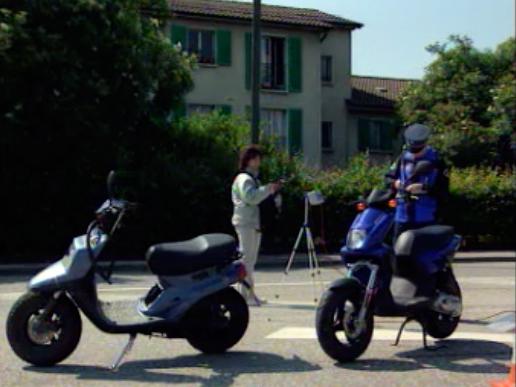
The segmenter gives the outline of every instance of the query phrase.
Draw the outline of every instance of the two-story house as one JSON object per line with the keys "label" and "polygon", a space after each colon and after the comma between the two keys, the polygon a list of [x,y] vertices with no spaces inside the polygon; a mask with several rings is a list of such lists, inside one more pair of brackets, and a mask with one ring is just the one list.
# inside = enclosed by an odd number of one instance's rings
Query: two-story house
{"label": "two-story house", "polygon": [[[354,29],[360,28],[363,24],[315,10],[267,5],[262,5],[261,80],[261,124],[265,135],[274,135],[280,145],[292,153],[301,152],[306,163],[315,167],[342,162],[354,152],[349,139],[357,135],[350,132],[348,109],[345,101],[351,99],[351,34]],[[242,115],[249,114],[251,102],[251,49],[252,43],[251,26],[253,10],[252,3],[217,0],[170,0],[171,15],[169,26],[171,40],[175,44],[180,43],[183,49],[197,55],[199,68],[193,72],[195,87],[186,97],[186,113],[208,111],[219,108],[224,112]]]}
{"label": "two-story house", "polygon": [[401,123],[396,115],[396,103],[402,91],[412,83],[419,81],[412,79],[405,79],[364,76],[352,76],[351,81],[352,88],[351,97],[346,102],[348,114],[348,130],[351,135],[348,140],[352,153],[368,151],[371,160],[378,162],[383,162],[391,160],[394,153],[399,153],[402,144],[400,130]]}

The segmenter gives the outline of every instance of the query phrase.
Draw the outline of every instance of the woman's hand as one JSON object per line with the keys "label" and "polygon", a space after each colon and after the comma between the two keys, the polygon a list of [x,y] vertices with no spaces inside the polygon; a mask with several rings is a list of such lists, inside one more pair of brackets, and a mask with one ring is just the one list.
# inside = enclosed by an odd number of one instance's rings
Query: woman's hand
{"label": "woman's hand", "polygon": [[269,189],[272,195],[273,194],[277,192],[281,189],[282,184],[279,182],[274,182],[269,184]]}

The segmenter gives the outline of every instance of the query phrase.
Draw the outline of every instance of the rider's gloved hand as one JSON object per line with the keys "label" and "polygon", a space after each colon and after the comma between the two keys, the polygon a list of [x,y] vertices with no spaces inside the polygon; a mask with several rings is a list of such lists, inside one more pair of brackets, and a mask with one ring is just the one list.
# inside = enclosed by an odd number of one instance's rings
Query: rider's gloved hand
{"label": "rider's gloved hand", "polygon": [[424,187],[423,184],[419,183],[409,184],[405,189],[406,191],[412,194],[420,194],[425,193]]}

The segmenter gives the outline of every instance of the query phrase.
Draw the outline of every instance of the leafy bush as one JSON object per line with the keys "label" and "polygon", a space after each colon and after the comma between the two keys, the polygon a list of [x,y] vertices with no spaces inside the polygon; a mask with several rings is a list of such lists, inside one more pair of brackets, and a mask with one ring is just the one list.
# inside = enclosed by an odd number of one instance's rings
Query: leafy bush
{"label": "leafy bush", "polygon": [[496,145],[499,135],[511,133],[516,121],[516,110],[514,106],[515,90],[515,78],[513,70],[513,60],[516,54],[516,40],[511,38],[499,45],[495,51],[480,51],[474,48],[472,41],[468,37],[451,36],[448,43],[441,44],[437,43],[428,47],[428,51],[437,57],[429,66],[421,82],[414,82],[402,92],[399,103],[399,113],[405,123],[422,122],[429,124],[435,131],[432,141],[450,163],[458,167],[465,167],[473,165],[490,165],[496,156]]}
{"label": "leafy bush", "polygon": [[[1,218],[3,238],[0,242],[0,255],[47,255],[62,251],[72,236],[82,232],[94,208],[104,196],[104,181],[109,169],[121,167],[136,169],[159,162],[170,149],[169,121],[174,108],[180,104],[183,96],[192,86],[190,58],[180,54],[162,33],[157,19],[142,16],[139,5],[146,5],[148,1],[118,0],[5,0],[0,6],[0,145],[2,160],[0,178],[1,196],[4,207]],[[165,6],[166,1],[153,1],[154,7]]]}
{"label": "leafy bush", "polygon": [[450,186],[451,196],[450,201],[445,208],[444,215],[447,223],[455,226],[458,232],[465,236],[466,246],[473,247],[481,246],[485,247],[497,247],[514,248],[514,230],[516,230],[516,222],[514,214],[516,213],[516,179],[512,173],[499,174],[489,169],[472,167],[464,169],[453,169],[450,176]]}

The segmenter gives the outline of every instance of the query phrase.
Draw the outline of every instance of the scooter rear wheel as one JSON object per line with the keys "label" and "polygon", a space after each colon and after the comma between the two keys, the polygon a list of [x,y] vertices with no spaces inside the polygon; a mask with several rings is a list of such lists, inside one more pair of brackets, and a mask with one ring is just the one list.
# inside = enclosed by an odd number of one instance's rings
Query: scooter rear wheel
{"label": "scooter rear wheel", "polygon": [[186,338],[189,343],[198,350],[204,353],[223,353],[238,343],[246,332],[249,320],[249,311],[247,303],[240,294],[233,288],[229,287],[205,298],[198,302],[191,310],[185,318],[185,326],[187,331]]}
{"label": "scooter rear wheel", "polygon": [[6,331],[9,344],[15,353],[23,360],[37,366],[52,366],[67,358],[75,349],[79,342],[82,330],[82,325],[80,315],[74,304],[66,297],[61,297],[47,318],[43,320],[39,317],[49,302],[49,298],[33,292],[28,292],[18,299],[11,309],[7,320]]}
{"label": "scooter rear wheel", "polygon": [[367,348],[371,340],[374,327],[374,321],[373,314],[368,311],[366,315],[363,328],[357,331],[355,320],[359,312],[363,297],[362,289],[356,281],[348,281],[342,288],[336,289],[329,289],[323,295],[318,307],[316,317],[316,329],[319,343],[326,354],[341,363],[353,361],[361,355]]}
{"label": "scooter rear wheel", "polygon": [[[429,311],[425,317],[424,320],[425,329],[430,336],[437,339],[443,339],[449,337],[456,329],[460,321],[460,316],[453,316],[447,315],[433,311]],[[451,295],[456,296],[462,300],[461,290],[452,271],[448,270],[445,276],[438,281],[438,289],[441,291]]]}

